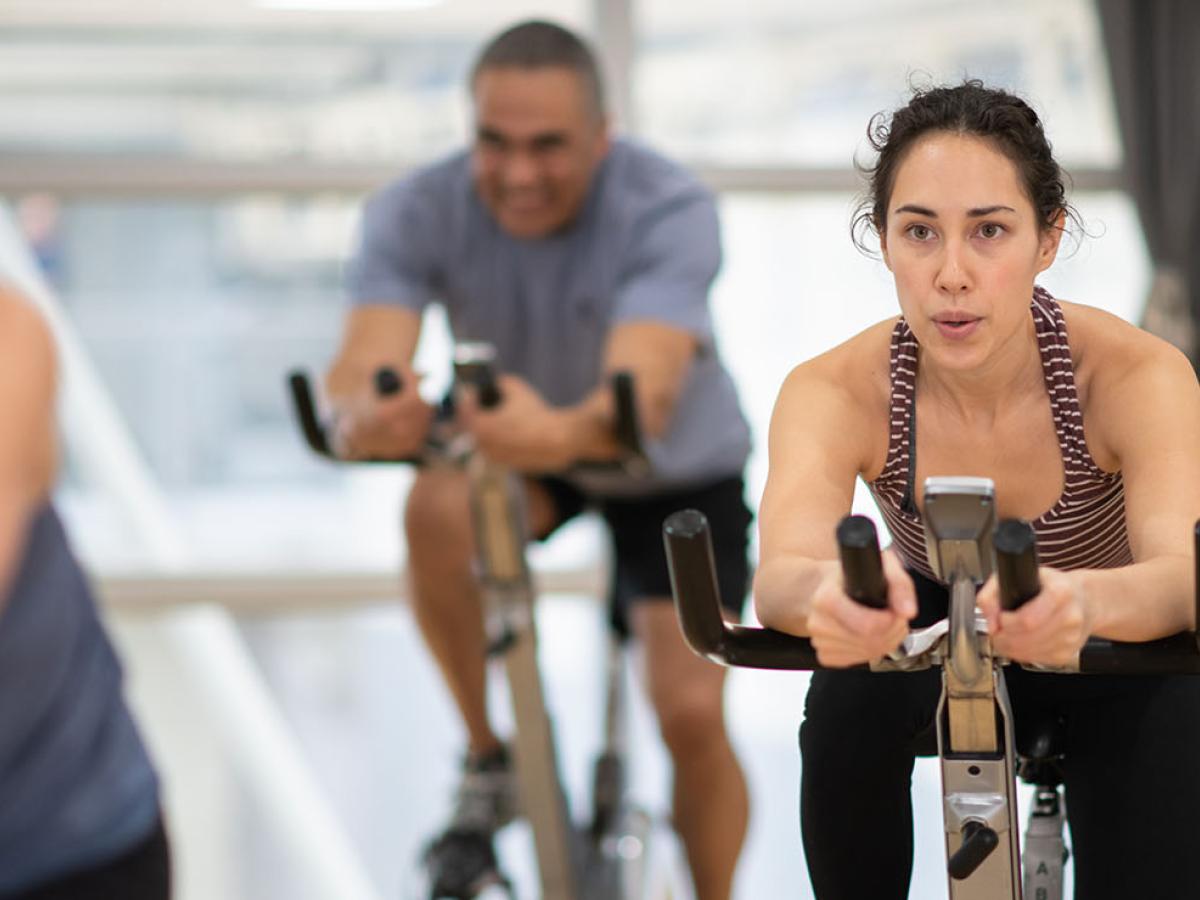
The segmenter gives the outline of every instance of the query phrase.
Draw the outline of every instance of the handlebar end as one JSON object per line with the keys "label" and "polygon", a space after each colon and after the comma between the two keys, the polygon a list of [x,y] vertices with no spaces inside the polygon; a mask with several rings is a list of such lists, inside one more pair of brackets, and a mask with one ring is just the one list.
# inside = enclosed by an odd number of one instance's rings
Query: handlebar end
{"label": "handlebar end", "polygon": [[1019,519],[1005,519],[999,523],[994,533],[993,542],[996,558],[996,567],[1002,609],[1010,611],[1018,609],[1040,592],[1035,532],[1029,522]]}
{"label": "handlebar end", "polygon": [[375,371],[374,378],[375,391],[382,397],[387,397],[396,394],[401,390],[403,382],[395,370],[387,366],[382,366]]}
{"label": "handlebar end", "polygon": [[849,596],[861,604],[876,609],[887,608],[887,585],[883,574],[876,527],[870,518],[860,515],[851,515],[843,518],[837,526],[836,535],[843,575],[844,589]]}

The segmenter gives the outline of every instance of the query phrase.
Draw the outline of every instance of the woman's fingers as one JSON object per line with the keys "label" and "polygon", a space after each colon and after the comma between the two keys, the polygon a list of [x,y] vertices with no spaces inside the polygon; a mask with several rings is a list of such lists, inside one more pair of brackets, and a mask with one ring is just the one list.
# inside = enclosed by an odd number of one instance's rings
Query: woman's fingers
{"label": "woman's fingers", "polygon": [[896,554],[890,549],[882,553],[883,572],[888,588],[888,604],[893,611],[906,622],[915,618],[918,612],[918,607],[915,586],[911,577]]}
{"label": "woman's fingers", "polygon": [[993,633],[993,644],[997,653],[1019,661],[1055,665],[1072,664],[1091,632],[1079,580],[1070,574],[1042,568],[1039,573],[1042,583],[1042,593],[1014,612],[998,612],[998,626]]}

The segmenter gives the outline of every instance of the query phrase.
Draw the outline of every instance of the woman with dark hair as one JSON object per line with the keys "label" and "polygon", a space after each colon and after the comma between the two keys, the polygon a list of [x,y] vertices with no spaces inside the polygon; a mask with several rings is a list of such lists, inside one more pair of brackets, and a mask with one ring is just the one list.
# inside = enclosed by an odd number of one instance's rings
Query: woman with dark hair
{"label": "woman with dark hair", "polygon": [[[1200,389],[1189,361],[1164,342],[1098,309],[1053,299],[1035,280],[1053,264],[1071,209],[1065,200],[1062,176],[1035,111],[1014,95],[973,82],[918,93],[889,120],[876,119],[870,135],[878,157],[857,226],[874,231],[895,284],[901,313],[793,370],[778,397],[771,427],[769,477],[760,512],[761,563],[755,582],[756,611],[764,625],[811,637],[824,665],[845,666],[881,658],[909,631],[945,617],[947,600],[927,561],[921,514],[924,478],[937,475],[987,476],[996,484],[997,515],[1030,520],[1039,540],[1042,592],[1017,612],[1000,612],[994,578],[978,595],[996,653],[1014,661],[1052,665],[1071,662],[1089,636],[1142,642],[1193,627],[1191,531],[1200,511]],[[1200,890],[1193,868],[1200,844],[1193,818],[1200,807],[1200,683],[1184,677],[1104,678],[1033,673],[1012,666],[1007,678],[1018,731],[1032,716],[1054,716],[1064,725],[1064,776],[1078,898],[1195,898]],[[906,898],[912,863],[911,777],[915,749],[928,745],[940,689],[937,672],[892,674],[815,672],[801,729],[801,819],[807,861],[818,898]],[[859,606],[844,594],[834,540],[834,525],[849,511],[857,477],[869,486],[894,540],[883,559],[890,600],[883,611]]]}
{"label": "woman with dark hair", "polygon": [[4,415],[0,446],[0,897],[4,900],[167,900],[170,894],[169,849],[160,814],[157,777],[121,693],[121,669],[97,614],[93,597],[50,501],[57,461],[54,416],[57,377],[53,342],[44,320],[23,297],[6,287],[0,271],[0,408]]}

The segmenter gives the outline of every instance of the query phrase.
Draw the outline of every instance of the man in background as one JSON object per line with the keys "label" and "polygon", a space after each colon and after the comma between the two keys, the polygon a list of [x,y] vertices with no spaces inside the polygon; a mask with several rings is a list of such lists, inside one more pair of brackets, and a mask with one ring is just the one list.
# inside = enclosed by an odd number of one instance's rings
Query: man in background
{"label": "man in background", "polygon": [[[609,135],[602,83],[593,53],[576,35],[552,23],[532,21],[513,26],[486,44],[470,75],[475,127],[472,146],[377,191],[365,207],[360,242],[349,272],[350,309],[340,350],[327,378],[341,452],[350,457],[403,457],[418,454],[434,416],[411,367],[425,307],[444,303],[455,340],[487,341],[497,350],[502,404],[485,411],[469,398],[457,408],[459,420],[486,456],[525,474],[531,532],[542,538],[587,506],[600,511],[615,542],[612,610],[644,647],[645,684],[674,767],[674,825],[684,842],[699,900],[728,899],[748,816],[746,784],[724,729],[722,695],[725,672],[690,653],[675,619],[661,537],[662,520],[687,506],[705,512],[712,525],[724,604],[732,617],[740,615],[748,579],[746,509],[741,475],[750,443],[733,384],[718,358],[707,299],[721,259],[713,196],[682,168],[643,147]],[[490,848],[492,833],[515,814],[515,786],[507,749],[488,721],[485,690],[485,639],[478,589],[471,571],[473,540],[465,475],[444,466],[419,470],[404,511],[414,612],[464,722],[468,743],[454,816],[433,851]],[[653,470],[647,479],[572,472],[577,462],[616,457],[607,375],[617,369],[632,372]],[[403,389],[384,399],[374,394],[372,375],[382,365],[398,370]]]}

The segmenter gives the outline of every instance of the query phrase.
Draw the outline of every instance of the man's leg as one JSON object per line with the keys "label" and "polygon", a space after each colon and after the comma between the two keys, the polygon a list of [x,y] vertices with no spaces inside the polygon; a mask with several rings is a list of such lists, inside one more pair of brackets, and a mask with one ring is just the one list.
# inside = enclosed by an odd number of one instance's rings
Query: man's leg
{"label": "man's leg", "polygon": [[[486,643],[480,593],[471,570],[475,544],[470,511],[469,486],[464,471],[445,467],[430,467],[419,471],[409,494],[405,512],[405,525],[413,610],[422,634],[442,673],[467,730],[469,756],[480,758],[500,749],[500,742],[488,720],[486,694]],[[555,514],[551,499],[539,485],[529,485],[528,504],[531,531],[538,535],[550,530]]]}
{"label": "man's leg", "polygon": [[636,603],[629,612],[633,630],[644,646],[648,692],[674,766],[673,801],[674,824],[684,844],[692,873],[698,900],[727,900],[731,895],[733,877],[748,821],[748,795],[745,780],[728,738],[723,715],[724,669],[696,656],[685,644],[671,601],[664,599]]}

